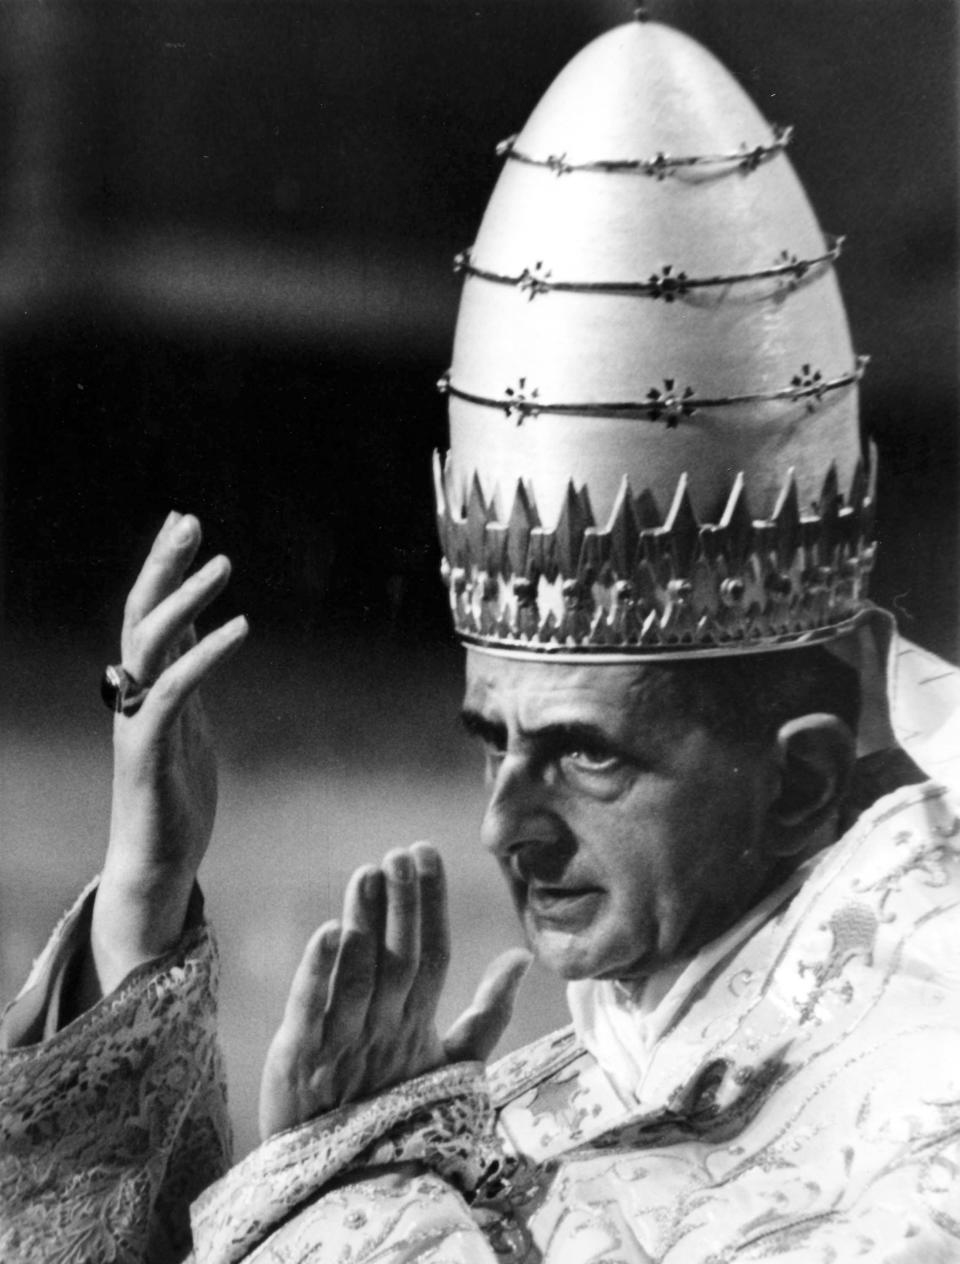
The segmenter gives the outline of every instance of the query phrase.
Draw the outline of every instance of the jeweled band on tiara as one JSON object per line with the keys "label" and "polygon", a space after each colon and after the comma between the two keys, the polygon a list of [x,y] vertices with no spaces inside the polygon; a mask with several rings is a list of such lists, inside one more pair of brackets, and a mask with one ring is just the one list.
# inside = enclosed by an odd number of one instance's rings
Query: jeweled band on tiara
{"label": "jeweled band on tiara", "polygon": [[549,531],[539,522],[532,485],[519,480],[509,515],[499,518],[494,496],[488,501],[475,474],[463,504],[453,501],[452,471],[434,456],[438,527],[454,625],[461,638],[493,648],[522,649],[541,656],[566,652],[632,655],[692,649],[772,648],[832,635],[866,607],[866,583],[876,550],[871,540],[874,503],[872,476],[860,462],[846,497],[840,494],[835,464],[830,463],[818,501],[802,512],[792,470],[787,477],[770,519],[755,519],[748,508],[744,476],[738,475],[719,521],[700,523],[693,509],[686,474],[680,478],[669,512],[662,518],[649,491],[635,496],[626,477],[606,527],[594,523],[587,486],[578,491],[570,481],[556,527]]}
{"label": "jeweled band on tiara", "polygon": [[507,137],[496,146],[497,155],[523,164],[547,168],[559,176],[577,172],[609,174],[644,175],[661,180],[684,170],[703,167],[726,167],[733,171],[749,174],[786,148],[793,136],[793,126],[780,127],[774,124],[772,140],[767,144],[749,147],[745,144],[738,150],[720,154],[701,154],[673,156],[659,151],[653,158],[637,159],[597,159],[582,161],[570,161],[565,154],[540,156],[529,154],[515,148],[519,133]]}
{"label": "jeweled band on tiara", "polygon": [[475,261],[472,247],[460,252],[454,259],[454,272],[493,283],[519,288],[530,299],[552,292],[647,297],[672,302],[700,289],[742,284],[770,279],[785,280],[792,290],[804,279],[816,275],[820,269],[832,265],[841,255],[844,237],[827,237],[823,254],[804,260],[784,249],[771,266],[752,271],[695,277],[669,263],[645,280],[589,281],[556,278],[540,261],[516,274],[503,273],[481,266]]}
{"label": "jeweled band on tiara", "polygon": [[491,397],[468,391],[453,382],[449,371],[438,380],[437,388],[440,392],[471,403],[499,410],[519,423],[525,418],[545,414],[625,418],[635,420],[665,421],[668,428],[675,428],[681,420],[699,411],[751,404],[805,401],[809,411],[814,410],[825,395],[858,383],[865,373],[870,358],[861,354],[850,371],[827,380],[820,371],[805,363],[787,385],[777,390],[713,396],[699,396],[692,387],[678,388],[674,379],[664,378],[662,387],[651,387],[644,400],[560,402],[541,399],[538,387],[528,385],[526,377],[519,378],[516,386],[506,387],[502,397]]}

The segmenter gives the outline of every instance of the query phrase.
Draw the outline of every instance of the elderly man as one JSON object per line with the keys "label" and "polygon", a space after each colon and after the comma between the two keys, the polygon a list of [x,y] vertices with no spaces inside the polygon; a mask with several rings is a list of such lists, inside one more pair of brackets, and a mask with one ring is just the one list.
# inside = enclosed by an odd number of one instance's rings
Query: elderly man
{"label": "elderly man", "polygon": [[[637,1262],[960,1260],[956,1175],[960,1161],[960,823],[948,792],[923,776],[893,738],[885,680],[891,624],[864,596],[872,558],[872,493],[857,431],[855,360],[832,269],[840,244],[823,238],[783,152],[789,133],[770,130],[717,62],[676,32],[640,21],[602,36],[566,69],[517,138],[475,245],[459,258],[466,286],[451,371],[451,455],[437,470],[438,518],[454,624],[468,648],[464,725],[485,747],[490,796],[482,839],[500,866],[532,952],[568,982],[572,1025],[484,1069],[508,1017],[525,958],[513,951],[492,965],[471,1008],[443,1038],[434,1026],[449,941],[443,871],[436,851],[423,843],[353,875],[339,920],[322,926],[308,945],[263,1076],[262,1145],[193,1203],[192,1242],[197,1260]],[[59,960],[74,961],[76,1008],[124,982],[46,1045],[6,1055],[46,1074],[43,1110],[26,1103],[6,1145],[23,1175],[7,1205],[4,1244],[40,1260],[52,1208],[61,1209],[66,1258],[173,1258],[185,1249],[184,1200],[220,1171],[207,968],[190,894],[210,825],[175,738],[192,685],[243,636],[238,624],[175,656],[193,616],[227,577],[223,561],[181,584],[198,529],[188,518],[164,527],[127,610],[123,672],[117,673],[118,826],[94,906],[88,956],[78,913],[38,969],[35,1011],[54,1032]],[[68,1112],[106,1120],[102,1135],[53,1164],[37,1138],[69,1127]],[[92,1077],[80,1053],[95,1031],[103,1069]],[[129,679],[156,681],[143,699]]]}
{"label": "elderly man", "polygon": [[960,823],[946,793],[923,779],[892,734],[884,682],[890,621],[865,598],[873,555],[871,461],[860,452],[856,386],[866,363],[854,355],[833,268],[841,243],[823,236],[784,152],[790,132],[769,128],[723,68],[692,41],[642,18],[593,42],[561,73],[520,134],[500,147],[507,161],[475,242],[457,261],[465,280],[451,369],[441,384],[450,397],[450,455],[436,469],[438,522],[454,626],[467,646],[465,727],[485,745],[490,796],[482,838],[500,866],[532,951],[567,981],[573,1025],[485,1070],[466,1055],[485,1055],[509,1005],[519,962],[497,963],[473,1008],[442,1041],[433,1024],[447,937],[436,855],[422,846],[354,877],[339,922],[322,927],[308,948],[265,1073],[260,1119],[269,1140],[194,1207],[195,1244],[202,1258],[432,1260],[621,1261],[960,1259],[960,1216],[951,1190],[959,1156],[960,1004],[953,965],[960,942]]}

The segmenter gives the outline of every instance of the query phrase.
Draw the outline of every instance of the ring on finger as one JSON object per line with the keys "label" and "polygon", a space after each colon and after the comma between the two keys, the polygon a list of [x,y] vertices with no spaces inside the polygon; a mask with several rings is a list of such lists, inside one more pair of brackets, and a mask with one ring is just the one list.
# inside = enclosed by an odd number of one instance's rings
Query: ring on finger
{"label": "ring on finger", "polygon": [[122,664],[107,666],[102,677],[100,687],[101,698],[106,706],[116,714],[132,716],[139,710],[149,691],[149,686],[142,685]]}

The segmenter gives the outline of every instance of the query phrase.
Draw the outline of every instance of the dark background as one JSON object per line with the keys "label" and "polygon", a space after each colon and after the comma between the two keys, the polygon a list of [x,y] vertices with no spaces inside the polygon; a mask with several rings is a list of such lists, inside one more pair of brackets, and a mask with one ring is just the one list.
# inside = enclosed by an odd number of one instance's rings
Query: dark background
{"label": "dark background", "polygon": [[[209,551],[227,550],[237,571],[220,613],[247,612],[255,640],[211,691],[224,754],[223,811],[206,884],[229,951],[225,1029],[236,1067],[241,1144],[248,1144],[253,1076],[302,936],[333,909],[350,866],[420,832],[455,833],[462,895],[463,989],[479,952],[510,933],[509,915],[473,839],[482,800],[471,758],[454,734],[459,658],[448,632],[432,525],[429,452],[445,443],[444,405],[432,386],[447,364],[459,291],[450,260],[472,240],[498,171],[494,144],[520,127],[554,75],[587,40],[633,11],[614,0],[162,0],[5,0],[0,11],[0,679],[0,947],[8,990],[78,881],[96,865],[106,821],[109,735],[94,695],[100,664],[114,656],[121,600],[152,534],[170,506],[200,515]],[[873,357],[862,391],[864,419],[880,450],[880,543],[872,595],[898,613],[905,634],[953,660],[957,655],[957,8],[948,0],[661,0],[650,11],[702,39],[738,76],[770,119],[797,127],[790,154],[826,230],[848,235],[839,271],[857,349]],[[519,1034],[557,1018],[556,991]]]}

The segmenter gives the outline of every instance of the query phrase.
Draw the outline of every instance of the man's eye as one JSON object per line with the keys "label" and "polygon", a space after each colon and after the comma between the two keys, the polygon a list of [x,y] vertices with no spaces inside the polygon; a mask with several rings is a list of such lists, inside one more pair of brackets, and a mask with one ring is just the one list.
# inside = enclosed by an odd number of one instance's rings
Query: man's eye
{"label": "man's eye", "polygon": [[599,747],[591,747],[585,745],[571,748],[564,752],[563,759],[571,765],[583,770],[593,772],[608,772],[616,768],[620,762],[619,757],[607,749]]}

